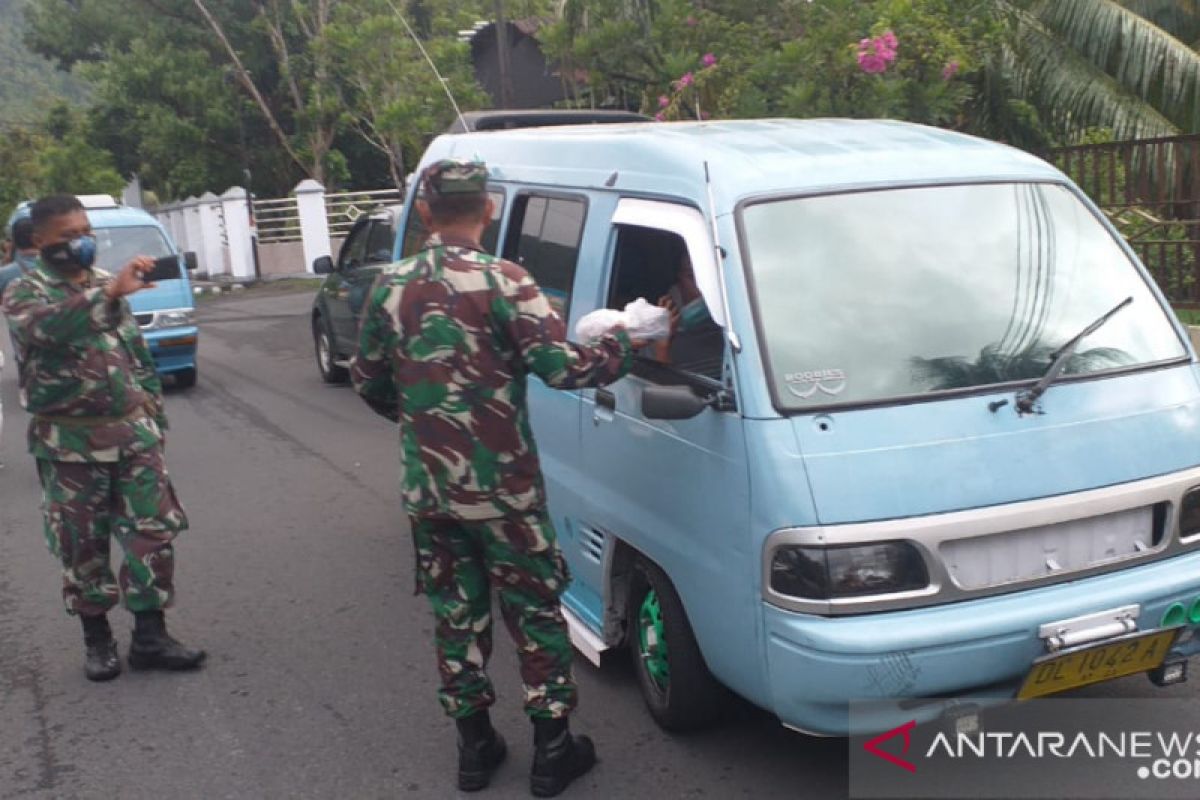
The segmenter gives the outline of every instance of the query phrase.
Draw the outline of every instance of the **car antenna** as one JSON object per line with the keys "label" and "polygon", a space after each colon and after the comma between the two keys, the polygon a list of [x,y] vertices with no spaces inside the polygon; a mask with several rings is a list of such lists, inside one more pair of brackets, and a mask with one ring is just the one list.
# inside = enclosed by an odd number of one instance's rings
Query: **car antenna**
{"label": "car antenna", "polygon": [[392,0],[387,0],[388,4],[399,19],[429,65],[431,69],[441,84],[456,114],[464,132],[469,131],[465,119],[456,101],[451,92],[447,81],[443,76],[417,36],[403,14]]}

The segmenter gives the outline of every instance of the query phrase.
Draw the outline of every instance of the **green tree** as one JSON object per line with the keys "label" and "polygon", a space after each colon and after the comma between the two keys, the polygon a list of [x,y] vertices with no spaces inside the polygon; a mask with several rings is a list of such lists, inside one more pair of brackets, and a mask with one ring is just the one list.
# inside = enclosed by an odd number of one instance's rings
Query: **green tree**
{"label": "green tree", "polygon": [[1200,4],[1191,0],[1025,0],[1021,2],[995,2],[996,7],[1012,19],[1012,33],[1006,66],[1011,71],[1022,95],[1039,108],[1064,136],[1074,137],[1093,127],[1109,128],[1121,139],[1200,132],[1200,59],[1194,47],[1200,32]]}
{"label": "green tree", "polygon": [[[385,158],[393,186],[403,188],[408,165],[414,164],[431,137],[446,129],[456,114],[447,90],[460,108],[475,109],[486,105],[486,97],[475,81],[467,45],[456,40],[455,33],[466,22],[461,14],[419,12],[413,16],[421,20],[426,39],[419,48],[396,10],[394,0],[367,0],[342,6],[328,34],[343,98],[352,127]],[[439,72],[426,61],[422,46]],[[444,87],[437,74],[446,80]]]}

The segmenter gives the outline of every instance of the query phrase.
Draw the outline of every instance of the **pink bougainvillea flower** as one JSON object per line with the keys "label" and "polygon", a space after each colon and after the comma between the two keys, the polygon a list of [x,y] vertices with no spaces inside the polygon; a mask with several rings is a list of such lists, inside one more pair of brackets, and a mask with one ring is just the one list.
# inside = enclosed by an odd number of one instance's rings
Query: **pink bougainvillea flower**
{"label": "pink bougainvillea flower", "polygon": [[861,39],[858,45],[857,59],[860,69],[869,74],[879,74],[885,72],[889,64],[895,61],[897,54],[898,40],[893,32],[889,31],[878,37]]}
{"label": "pink bougainvillea flower", "polygon": [[688,16],[685,21],[685,24],[689,27],[694,27],[698,25],[698,20],[693,16]]}
{"label": "pink bougainvillea flower", "polygon": [[717,62],[717,58],[714,54],[710,52],[705,54],[702,58],[702,62],[703,66],[707,68],[715,66]]}
{"label": "pink bougainvillea flower", "polygon": [[660,95],[658,98],[658,104],[659,108],[665,108],[670,104],[670,100],[668,96],[664,95]]}
{"label": "pink bougainvillea flower", "polygon": [[664,116],[663,112],[659,112],[655,114],[654,118],[655,120],[660,122],[664,121]]}
{"label": "pink bougainvillea flower", "polygon": [[707,120],[711,119],[711,114],[703,110],[700,114],[700,120]]}
{"label": "pink bougainvillea flower", "polygon": [[870,74],[881,74],[887,70],[887,62],[881,57],[877,55],[860,53],[858,57],[858,63],[863,72]]}
{"label": "pink bougainvillea flower", "polygon": [[946,64],[942,72],[943,80],[949,81],[956,75],[960,68],[959,62],[952,60]]}
{"label": "pink bougainvillea flower", "polygon": [[694,83],[694,74],[691,72],[686,72],[676,83],[679,88],[684,88],[690,86]]}

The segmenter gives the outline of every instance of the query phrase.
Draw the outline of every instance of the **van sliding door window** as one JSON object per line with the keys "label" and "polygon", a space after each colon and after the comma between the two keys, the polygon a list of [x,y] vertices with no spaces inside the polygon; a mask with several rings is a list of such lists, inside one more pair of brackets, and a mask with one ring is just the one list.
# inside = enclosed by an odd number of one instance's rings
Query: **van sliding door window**
{"label": "van sliding door window", "polygon": [[668,299],[679,314],[675,332],[667,341],[651,345],[641,352],[634,373],[655,383],[690,383],[693,377],[721,381],[724,355],[724,330],[714,322],[697,285],[683,238],[672,232],[630,225],[619,225],[608,307],[619,309],[639,297],[652,304],[663,305]]}
{"label": "van sliding door window", "polygon": [[[491,220],[481,236],[481,244],[485,252],[494,255],[497,251],[500,221],[503,213],[505,193],[498,189],[492,189],[487,193],[494,206]],[[428,236],[428,232],[414,207],[409,213],[406,223],[400,258],[408,258],[421,250]]]}
{"label": "van sliding door window", "polygon": [[551,197],[531,194],[518,196],[504,251],[504,257],[522,265],[532,276],[557,312],[564,320],[569,316],[571,294],[586,212],[586,202],[581,198]]}

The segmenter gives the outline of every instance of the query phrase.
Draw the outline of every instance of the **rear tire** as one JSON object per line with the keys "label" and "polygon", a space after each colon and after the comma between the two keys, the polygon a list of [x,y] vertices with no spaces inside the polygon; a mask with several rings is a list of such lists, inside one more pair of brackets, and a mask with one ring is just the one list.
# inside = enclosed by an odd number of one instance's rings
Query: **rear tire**
{"label": "rear tire", "polygon": [[313,321],[313,328],[314,344],[317,367],[323,381],[328,384],[336,384],[345,383],[349,377],[347,369],[336,364],[335,360],[334,340],[323,317],[317,315]]}
{"label": "rear tire", "polygon": [[630,611],[632,615],[630,648],[643,699],[652,717],[665,731],[678,732],[698,729],[710,725],[720,714],[725,691],[708,670],[681,602],[668,577],[655,565],[640,557],[634,564],[634,586]]}
{"label": "rear tire", "polygon": [[198,378],[198,368],[194,366],[189,368],[175,372],[174,377],[176,387],[182,389],[191,388],[195,386]]}

